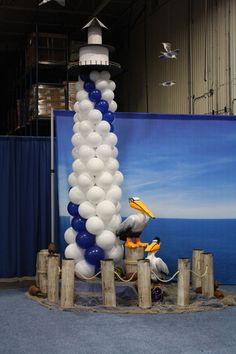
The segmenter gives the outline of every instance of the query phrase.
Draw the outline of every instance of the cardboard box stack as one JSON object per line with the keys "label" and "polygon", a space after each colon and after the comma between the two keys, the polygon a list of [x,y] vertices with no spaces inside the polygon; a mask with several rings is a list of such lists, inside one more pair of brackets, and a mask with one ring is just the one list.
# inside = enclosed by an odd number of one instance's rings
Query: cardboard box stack
{"label": "cardboard box stack", "polygon": [[[38,111],[39,117],[43,118],[46,117],[50,117],[51,112],[51,108],[56,109],[65,109],[65,96],[64,85],[46,84],[39,84],[38,89]],[[29,114],[32,120],[36,114],[35,110],[36,92],[36,85],[33,85],[30,92],[29,103]]]}
{"label": "cardboard box stack", "polygon": [[69,82],[68,81],[68,86],[69,94],[68,92],[69,102],[69,110],[74,110],[74,105],[76,101],[76,91],[77,93],[76,86],[76,82],[71,82],[73,81]]}

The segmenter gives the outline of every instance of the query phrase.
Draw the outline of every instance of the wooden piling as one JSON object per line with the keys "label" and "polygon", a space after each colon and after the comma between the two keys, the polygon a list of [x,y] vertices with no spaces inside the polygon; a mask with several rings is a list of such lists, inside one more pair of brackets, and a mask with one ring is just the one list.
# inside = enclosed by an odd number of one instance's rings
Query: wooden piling
{"label": "wooden piling", "polygon": [[38,285],[40,289],[42,294],[47,294],[47,279],[48,261],[48,250],[44,249],[38,253],[38,267],[37,272],[36,279],[38,279]]}
{"label": "wooden piling", "polygon": [[[144,259],[144,247],[140,247],[134,248],[126,247],[125,250],[125,262],[126,278],[130,278],[133,274],[133,273],[137,272],[138,267],[137,266],[137,261],[143,259]],[[138,278],[136,277],[132,278],[134,279],[134,280]]]}
{"label": "wooden piling", "polygon": [[189,298],[190,278],[190,259],[188,258],[179,258],[178,261],[178,272],[179,270],[178,276],[177,295],[177,305],[180,306],[184,306],[189,305]]}
{"label": "wooden piling", "polygon": [[[192,271],[200,275],[201,273],[201,254],[205,251],[202,249],[193,249],[192,254]],[[192,287],[195,289],[202,286],[202,282],[201,278],[192,273]]]}
{"label": "wooden piling", "polygon": [[116,295],[115,291],[114,274],[114,261],[111,259],[101,260],[101,267],[102,285],[103,305],[107,307],[116,307]]}
{"label": "wooden piling", "polygon": [[151,277],[150,264],[149,260],[145,259],[140,259],[142,260],[138,260],[137,266],[138,274],[138,303],[140,308],[144,309],[151,308],[152,304],[151,293]]}
{"label": "wooden piling", "polygon": [[61,284],[61,307],[64,308],[72,308],[74,305],[74,272],[75,264],[74,260],[70,259],[63,259],[62,262]]}
{"label": "wooden piling", "polygon": [[59,254],[54,254],[53,256],[49,256],[48,259],[48,301],[53,303],[57,303],[59,299],[59,283],[60,263],[60,258]]}
{"label": "wooden piling", "polygon": [[201,272],[203,275],[206,271],[206,275],[203,277],[202,278],[202,294],[208,297],[213,297],[214,295],[214,285],[213,258],[213,254],[211,253],[202,253],[201,256]]}

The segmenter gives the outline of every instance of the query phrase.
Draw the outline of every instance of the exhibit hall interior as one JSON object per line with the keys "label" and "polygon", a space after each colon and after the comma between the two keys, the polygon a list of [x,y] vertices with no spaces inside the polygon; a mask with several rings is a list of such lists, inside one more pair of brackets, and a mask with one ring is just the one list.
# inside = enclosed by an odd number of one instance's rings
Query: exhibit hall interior
{"label": "exhibit hall interior", "polygon": [[10,353],[117,354],[152,352],[194,354],[202,353],[229,354],[236,352],[236,258],[234,254],[236,222],[236,1],[230,0],[0,0],[0,168],[1,211],[0,232],[0,354]]}

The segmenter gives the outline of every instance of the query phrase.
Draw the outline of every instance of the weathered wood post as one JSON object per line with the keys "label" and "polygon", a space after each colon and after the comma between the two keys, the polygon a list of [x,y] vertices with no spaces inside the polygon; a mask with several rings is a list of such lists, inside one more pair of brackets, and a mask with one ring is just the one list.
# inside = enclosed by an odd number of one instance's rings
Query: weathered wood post
{"label": "weathered wood post", "polygon": [[38,279],[38,284],[42,294],[47,294],[47,281],[48,255],[48,250],[44,249],[38,253],[38,265],[37,274],[36,278]]}
{"label": "weathered wood post", "polygon": [[55,254],[51,256],[48,256],[48,301],[53,303],[57,303],[59,299],[59,283],[60,263],[60,258],[59,254]]}
{"label": "weathered wood post", "polygon": [[213,254],[211,253],[202,253],[201,256],[201,272],[203,275],[206,271],[206,275],[203,277],[202,278],[202,294],[208,297],[213,297],[214,295],[214,283],[213,264]]}
{"label": "weathered wood post", "polygon": [[39,251],[36,256],[36,277],[35,275],[36,286],[39,287],[39,275],[38,271],[39,267],[39,260],[38,262],[39,255]]}
{"label": "weathered wood post", "polygon": [[178,261],[178,272],[179,270],[178,276],[177,295],[177,305],[180,306],[185,306],[189,304],[189,298],[190,278],[190,259],[188,258],[179,258]]}
{"label": "weathered wood post", "polygon": [[[192,271],[198,274],[201,274],[201,254],[205,251],[202,249],[193,249],[192,254]],[[201,278],[197,276],[193,273],[192,274],[192,287],[196,289],[196,288],[201,287],[202,283],[202,282]]]}
{"label": "weathered wood post", "polygon": [[63,259],[62,262],[61,284],[61,307],[64,308],[72,308],[74,304],[74,273],[75,263],[73,259]]}
{"label": "weathered wood post", "polygon": [[102,285],[103,305],[109,307],[116,307],[116,297],[114,279],[114,263],[112,259],[101,260],[101,267]]}
{"label": "weathered wood post", "polygon": [[138,272],[138,301],[139,307],[144,309],[151,308],[152,304],[151,293],[151,276],[150,265],[150,261],[146,259],[140,259],[142,260],[138,260],[138,266],[137,264]]}
{"label": "weathered wood post", "polygon": [[133,275],[133,273],[137,272],[137,261],[143,259],[144,259],[144,247],[140,247],[134,248],[126,247],[125,250],[125,262],[126,278],[128,278]]}

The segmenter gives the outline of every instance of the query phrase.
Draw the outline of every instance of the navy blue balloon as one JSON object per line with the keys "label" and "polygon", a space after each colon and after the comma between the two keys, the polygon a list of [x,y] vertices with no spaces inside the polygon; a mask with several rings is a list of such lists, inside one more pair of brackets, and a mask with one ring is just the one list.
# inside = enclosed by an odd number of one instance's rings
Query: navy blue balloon
{"label": "navy blue balloon", "polygon": [[110,123],[111,124],[114,120],[114,116],[113,112],[109,111],[103,114],[103,120],[104,120]]}
{"label": "navy blue balloon", "polygon": [[84,90],[88,92],[89,93],[94,90],[95,90],[95,86],[94,82],[90,81],[86,81],[84,84]]}
{"label": "navy blue balloon", "polygon": [[100,101],[101,99],[101,92],[102,91],[95,89],[90,92],[89,93],[89,98],[92,102],[96,102],[96,103]]}
{"label": "navy blue balloon", "polygon": [[100,100],[100,101],[96,103],[95,108],[102,112],[102,113],[106,113],[108,110],[109,105],[108,105],[107,101],[103,100]]}
{"label": "navy blue balloon", "polygon": [[70,201],[67,207],[68,213],[73,216],[76,217],[79,215],[78,210],[79,205],[75,204],[71,202]]}
{"label": "navy blue balloon", "polygon": [[89,77],[88,73],[81,73],[80,75],[80,79],[83,81],[89,81]]}
{"label": "navy blue balloon", "polygon": [[114,132],[114,125],[112,124],[110,124],[110,132]]}
{"label": "navy blue balloon", "polygon": [[85,229],[85,227],[86,219],[82,218],[81,216],[77,216],[72,219],[71,225],[75,231],[80,232],[80,231],[84,231]]}
{"label": "navy blue balloon", "polygon": [[96,245],[89,248],[85,251],[85,259],[89,264],[93,265],[98,266],[101,260],[104,259],[105,255],[103,249]]}
{"label": "navy blue balloon", "polygon": [[86,231],[84,231],[79,233],[78,233],[76,237],[76,242],[78,246],[84,249],[87,249],[91,247],[95,244],[96,239],[95,235],[92,234]]}

